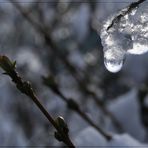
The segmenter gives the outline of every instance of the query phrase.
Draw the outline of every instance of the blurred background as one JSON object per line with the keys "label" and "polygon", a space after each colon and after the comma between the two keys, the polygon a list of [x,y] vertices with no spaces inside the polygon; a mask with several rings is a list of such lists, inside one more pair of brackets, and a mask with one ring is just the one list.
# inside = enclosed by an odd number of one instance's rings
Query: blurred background
{"label": "blurred background", "polygon": [[[89,116],[94,122],[113,134],[120,133],[109,117],[105,115],[97,104],[95,100],[101,100],[105,106],[116,118],[124,130],[123,133],[127,133],[141,142],[148,142],[147,135],[148,120],[147,116],[148,110],[148,102],[147,93],[141,96],[141,89],[147,84],[148,66],[148,54],[137,56],[131,55],[127,56],[125,63],[121,71],[117,73],[111,73],[106,70],[103,59],[103,49],[99,33],[102,25],[109,15],[116,13],[121,9],[129,5],[132,1],[128,0],[121,1],[119,0],[89,0],[85,1],[73,0],[61,0],[57,1],[43,0],[39,1],[35,0],[12,1],[13,4],[8,1],[0,0],[0,54],[6,55],[17,62],[17,70],[25,80],[29,80],[32,84],[40,100],[47,109],[54,117],[63,116],[70,130],[70,136],[73,141],[77,140],[80,133],[90,126],[89,124],[73,111],[68,108],[61,98],[54,93],[42,83],[42,76],[47,76],[52,73],[57,83],[60,90],[67,98],[73,98],[80,106],[83,112]],[[54,129],[38,109],[28,97],[20,93],[15,87],[8,77],[4,76],[1,70],[0,83],[0,146],[57,146],[62,145],[54,137]]]}

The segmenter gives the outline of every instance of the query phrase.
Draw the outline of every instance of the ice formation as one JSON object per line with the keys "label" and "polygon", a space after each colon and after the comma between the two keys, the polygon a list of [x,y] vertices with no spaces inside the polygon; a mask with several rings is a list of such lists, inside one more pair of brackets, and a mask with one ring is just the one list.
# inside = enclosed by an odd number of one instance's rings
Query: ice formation
{"label": "ice formation", "polygon": [[[107,69],[111,72],[117,72],[121,70],[126,54],[137,54],[139,55],[148,52],[148,2],[146,1],[142,3],[137,7],[129,11],[128,10],[129,7],[122,10],[117,14],[108,18],[104,23],[100,34],[103,47],[104,55],[104,63]],[[120,19],[115,20],[113,19],[120,15]],[[114,20],[114,23],[112,23],[113,21]],[[127,12],[129,13],[124,13]]]}

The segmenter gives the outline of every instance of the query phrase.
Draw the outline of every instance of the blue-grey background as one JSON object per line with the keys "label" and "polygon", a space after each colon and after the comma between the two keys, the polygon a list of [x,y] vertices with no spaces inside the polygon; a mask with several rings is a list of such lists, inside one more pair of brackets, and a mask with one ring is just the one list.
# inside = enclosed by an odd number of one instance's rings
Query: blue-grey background
{"label": "blue-grey background", "polygon": [[[127,0],[101,0],[86,1],[72,0],[61,0],[57,1],[43,0],[39,1],[35,0],[19,0],[19,3],[26,12],[38,23],[46,29],[47,33],[51,36],[55,44],[60,48],[59,53],[64,53],[68,59],[75,67],[85,80],[89,88],[99,97],[108,104],[108,108],[113,108],[115,114],[119,114],[119,119],[125,128],[125,131],[134,138],[141,142],[146,141],[147,130],[142,121],[142,117],[139,101],[135,105],[136,100],[128,101],[132,92],[134,96],[139,88],[147,81],[148,69],[148,54],[137,56],[132,55],[128,56],[122,69],[119,73],[114,74],[107,71],[105,68],[103,60],[103,49],[99,35],[99,32],[103,23],[108,16],[129,5],[131,1]],[[92,99],[81,92],[75,80],[62,63],[45,43],[41,34],[35,31],[33,27],[26,21],[15,7],[8,1],[4,1],[0,0],[0,54],[4,54],[17,61],[17,69],[23,78],[31,82],[40,100],[51,114],[55,117],[60,115],[63,116],[68,124],[72,141],[76,139],[80,133],[90,126],[76,114],[72,111],[68,109],[64,102],[50,90],[42,84],[42,76],[47,75],[51,72],[53,73],[59,85],[62,92],[68,97],[73,98],[78,102],[85,113],[93,119],[93,121],[110,131],[112,130],[110,122],[105,115],[102,114]],[[38,109],[28,97],[22,94],[16,89],[14,85],[7,76],[3,75],[1,70],[0,79],[0,146],[57,146],[62,144],[57,142],[54,137],[54,129]],[[122,100],[126,102],[122,103],[116,102]],[[117,133],[114,129],[112,133]],[[122,104],[119,108],[118,104]]]}

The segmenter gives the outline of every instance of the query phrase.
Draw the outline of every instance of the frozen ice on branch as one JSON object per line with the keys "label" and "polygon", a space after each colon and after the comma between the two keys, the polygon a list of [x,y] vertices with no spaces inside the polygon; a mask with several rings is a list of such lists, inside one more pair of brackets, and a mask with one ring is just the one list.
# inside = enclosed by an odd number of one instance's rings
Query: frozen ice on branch
{"label": "frozen ice on branch", "polygon": [[146,0],[139,0],[139,1],[131,3],[128,7],[123,9],[116,14],[108,18],[104,23],[100,34],[103,47],[104,55],[104,61],[106,68],[111,72],[115,72],[113,73],[120,71],[124,62],[127,53],[128,54],[137,54],[139,55],[148,52],[148,1]]}

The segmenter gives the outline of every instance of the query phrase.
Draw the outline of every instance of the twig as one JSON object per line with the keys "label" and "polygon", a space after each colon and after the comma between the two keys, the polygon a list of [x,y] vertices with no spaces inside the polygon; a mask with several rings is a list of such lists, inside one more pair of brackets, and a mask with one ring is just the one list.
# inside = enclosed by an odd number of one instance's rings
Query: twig
{"label": "twig", "polygon": [[110,25],[107,27],[107,32],[112,26],[113,28],[113,25],[121,20],[121,18],[125,16],[125,15],[129,13],[134,9],[139,6],[139,5],[145,1],[147,0],[139,0],[136,2],[134,2],[130,4],[127,8],[122,10],[112,21]]}
{"label": "twig", "polygon": [[60,141],[63,141],[67,146],[75,148],[73,147],[75,147],[71,141],[68,134],[69,131],[67,125],[62,117],[58,117],[55,121],[53,118],[47,111],[44,107],[40,102],[33,90],[31,84],[27,81],[23,81],[22,79],[16,71],[15,67],[16,63],[17,62],[11,62],[8,57],[0,55],[0,67],[6,72],[3,74],[9,75],[14,83],[15,83],[18,90],[29,97],[36,105],[45,116],[48,120],[53,126],[57,131],[55,133],[55,138]]}
{"label": "twig", "polygon": [[110,111],[105,108],[105,106],[102,102],[96,95],[95,93],[89,90],[85,84],[83,84],[83,79],[80,78],[77,71],[73,65],[69,62],[65,56],[65,55],[59,53],[59,49],[58,48],[44,28],[38,23],[34,21],[34,20],[29,17],[28,13],[25,12],[18,3],[13,3],[13,1],[11,0],[9,0],[19,11],[24,18],[33,26],[36,31],[42,34],[45,40],[46,44],[50,47],[51,47],[52,52],[62,61],[67,68],[71,74],[76,80],[78,84],[78,85],[82,92],[88,94],[86,95],[91,96],[94,101],[105,114],[109,116],[120,132],[122,132],[124,131],[122,127],[118,121]]}
{"label": "twig", "polygon": [[43,77],[43,83],[48,87],[56,94],[61,97],[62,100],[67,104],[68,108],[69,108],[74,111],[89,124],[94,128],[100,133],[108,140],[111,140],[112,138],[112,136],[103,130],[100,126],[95,124],[80,108],[79,104],[73,99],[70,99],[65,96],[64,95],[60,90],[57,84],[54,79],[54,77],[50,75],[51,76],[45,77]]}

